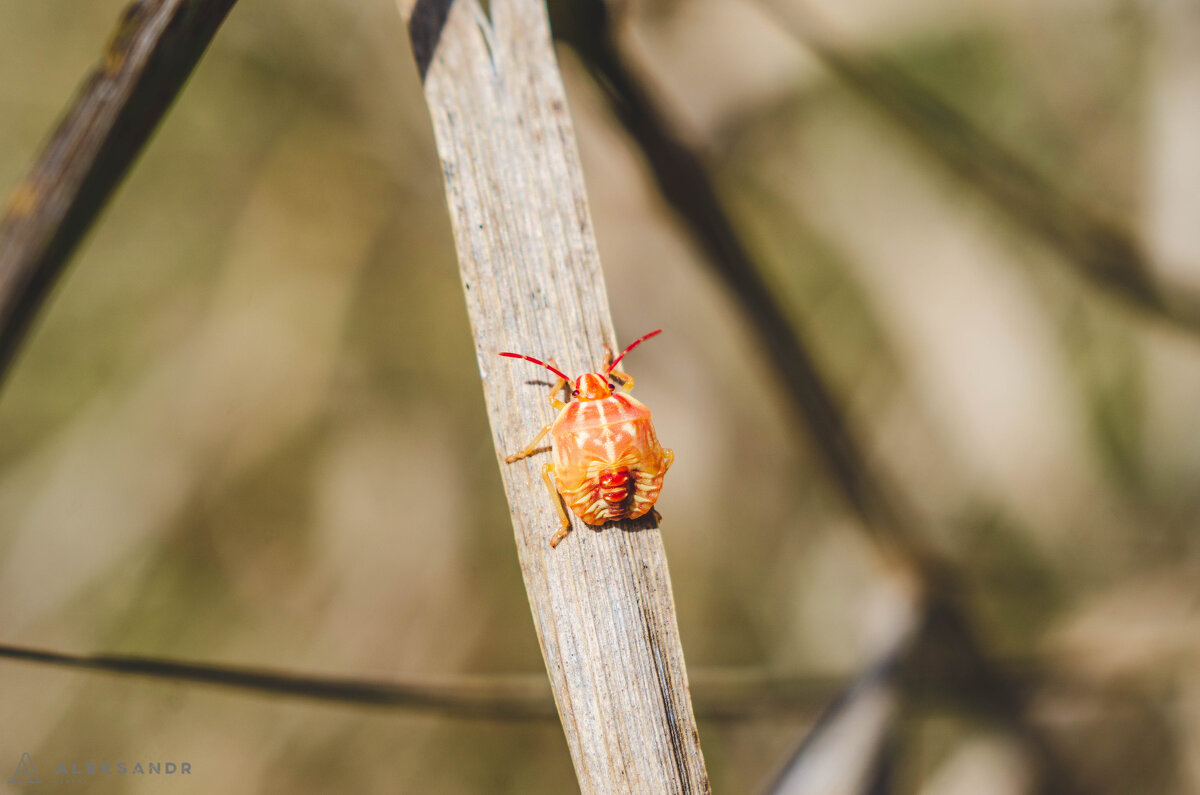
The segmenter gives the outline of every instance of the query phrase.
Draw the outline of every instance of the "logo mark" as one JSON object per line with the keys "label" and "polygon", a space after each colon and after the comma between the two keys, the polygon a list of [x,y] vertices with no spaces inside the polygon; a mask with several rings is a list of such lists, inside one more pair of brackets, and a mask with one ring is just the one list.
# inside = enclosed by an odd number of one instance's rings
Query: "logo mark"
{"label": "logo mark", "polygon": [[29,753],[23,753],[11,779],[9,781],[10,784],[21,784],[40,783],[37,773]]}

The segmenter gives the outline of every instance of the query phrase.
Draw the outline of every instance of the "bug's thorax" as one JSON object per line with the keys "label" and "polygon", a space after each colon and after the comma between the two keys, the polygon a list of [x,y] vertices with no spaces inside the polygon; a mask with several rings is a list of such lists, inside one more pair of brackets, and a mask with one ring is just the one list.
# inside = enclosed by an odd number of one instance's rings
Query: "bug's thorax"
{"label": "bug's thorax", "polygon": [[649,420],[650,413],[647,407],[631,395],[618,392],[599,398],[572,400],[563,410],[555,422],[555,431],[575,432],[587,429],[600,429],[625,423]]}
{"label": "bug's thorax", "polygon": [[603,470],[622,465],[655,469],[660,452],[654,433],[648,408],[630,395],[617,393],[603,399],[571,402],[564,409],[554,424],[551,433],[552,452],[561,483],[591,481]]}
{"label": "bug's thorax", "polygon": [[649,410],[639,401],[626,393],[614,391],[614,385],[603,372],[584,373],[574,380],[571,399],[555,422],[555,431],[562,433],[577,433],[588,430],[600,431],[611,426],[650,418]]}

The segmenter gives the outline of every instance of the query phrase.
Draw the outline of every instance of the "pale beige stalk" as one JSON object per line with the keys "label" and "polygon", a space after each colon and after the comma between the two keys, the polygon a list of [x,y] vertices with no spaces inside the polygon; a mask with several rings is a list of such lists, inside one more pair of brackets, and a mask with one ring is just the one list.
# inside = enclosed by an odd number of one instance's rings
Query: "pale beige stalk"
{"label": "pale beige stalk", "polygon": [[492,0],[490,21],[475,0],[401,0],[433,123],[486,402],[533,617],[581,790],[586,793],[695,793],[709,790],[691,704],[665,554],[657,525],[650,518],[606,527],[599,533],[573,518],[576,530],[555,550],[548,543],[560,522],[539,475],[545,459],[536,455],[510,465],[502,462],[554,417],[543,386],[530,384],[545,375],[518,361],[498,358],[499,351],[519,351],[551,359],[573,375],[595,369],[607,343],[618,350],[592,228],[575,139],[551,42],[544,4],[538,0]]}

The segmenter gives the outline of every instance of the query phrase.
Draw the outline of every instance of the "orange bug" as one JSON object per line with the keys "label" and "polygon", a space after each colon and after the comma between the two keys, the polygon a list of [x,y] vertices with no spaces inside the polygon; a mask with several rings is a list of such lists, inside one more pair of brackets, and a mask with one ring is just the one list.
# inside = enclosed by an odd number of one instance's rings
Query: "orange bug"
{"label": "orange bug", "polygon": [[[652,510],[662,488],[664,475],[673,462],[674,453],[658,444],[649,408],[628,394],[635,384],[631,375],[616,369],[621,360],[638,345],[663,331],[659,328],[634,341],[614,359],[607,345],[604,371],[584,374],[574,379],[573,401],[565,403],[555,397],[572,379],[549,363],[519,353],[501,352],[501,356],[524,359],[546,368],[559,377],[549,396],[550,404],[561,412],[553,422],[546,425],[522,451],[504,459],[509,464],[532,454],[539,443],[549,432],[553,462],[543,466],[543,478],[559,513],[563,527],[549,542],[555,548],[572,529],[563,502],[587,524],[600,525],[612,520],[640,517]],[[611,381],[612,376],[621,381],[621,393]]]}

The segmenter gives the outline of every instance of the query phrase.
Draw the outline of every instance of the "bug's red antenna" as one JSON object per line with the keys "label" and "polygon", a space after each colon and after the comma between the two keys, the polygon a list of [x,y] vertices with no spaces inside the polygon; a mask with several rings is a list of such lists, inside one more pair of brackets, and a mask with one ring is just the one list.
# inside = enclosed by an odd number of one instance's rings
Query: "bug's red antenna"
{"label": "bug's red antenna", "polygon": [[663,329],[659,328],[644,335],[625,348],[611,363],[607,368],[606,373],[611,373],[623,357],[643,342],[661,333]]}
{"label": "bug's red antenna", "polygon": [[570,382],[570,378],[558,369],[540,360],[522,354],[510,352],[500,352],[499,356],[522,359],[542,366],[554,373],[564,380]]}

